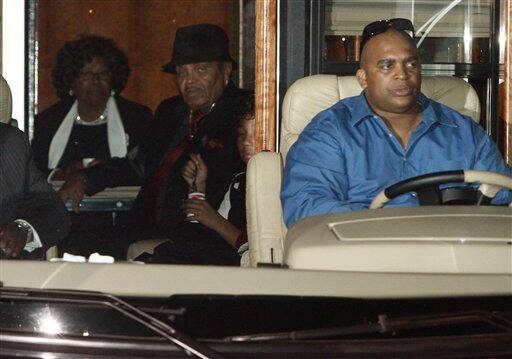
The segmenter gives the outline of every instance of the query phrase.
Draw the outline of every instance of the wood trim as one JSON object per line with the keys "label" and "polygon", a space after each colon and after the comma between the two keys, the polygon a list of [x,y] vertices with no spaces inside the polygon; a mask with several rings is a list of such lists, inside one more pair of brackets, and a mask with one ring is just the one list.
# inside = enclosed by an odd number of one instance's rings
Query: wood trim
{"label": "wood trim", "polygon": [[277,0],[256,0],[256,26],[255,49],[255,98],[256,136],[255,140],[256,146],[256,153],[265,150],[276,151],[276,77],[277,61],[276,57],[277,41]]}
{"label": "wood trim", "polygon": [[512,0],[506,0],[504,3],[506,13],[505,24],[506,41],[505,48],[504,79],[505,79],[503,96],[504,94],[504,130],[503,128],[504,136],[504,157],[508,164],[512,165],[512,22],[512,5],[511,7]]}

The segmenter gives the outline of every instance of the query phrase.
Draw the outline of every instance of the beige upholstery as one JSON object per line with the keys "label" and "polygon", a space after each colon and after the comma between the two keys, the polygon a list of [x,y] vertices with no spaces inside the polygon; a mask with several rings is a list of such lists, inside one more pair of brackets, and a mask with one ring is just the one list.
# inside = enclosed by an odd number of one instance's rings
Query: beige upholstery
{"label": "beige upholstery", "polygon": [[12,97],[10,88],[3,76],[0,76],[0,122],[5,123],[10,123],[12,114]]}
{"label": "beige upholstery", "polygon": [[[256,155],[249,161],[247,176],[247,219],[250,265],[255,266],[259,263],[281,263],[283,254],[283,241],[286,233],[279,196],[284,160],[289,149],[296,140],[303,129],[316,114],[329,107],[341,99],[359,94],[362,90],[354,76],[339,77],[335,75],[315,75],[297,80],[287,91],[283,102],[280,144],[279,153],[262,152]],[[475,90],[466,82],[459,78],[443,76],[422,77],[422,92],[428,97],[449,106],[479,122],[480,116],[480,104]]]}
{"label": "beige upholstery", "polygon": [[[329,107],[341,99],[359,94],[362,90],[355,76],[316,75],[297,80],[288,90],[283,103],[280,150],[285,158],[289,149],[303,129],[316,114]],[[479,122],[480,116],[480,105],[478,97],[473,87],[460,78],[444,76],[436,76],[432,77],[423,77],[421,90],[427,97],[447,105]]]}
{"label": "beige upholstery", "polygon": [[57,258],[58,256],[58,250],[57,246],[52,246],[47,250],[45,254],[46,258],[46,260],[49,260],[53,258]]}
{"label": "beige upholstery", "polygon": [[[262,152],[251,158],[248,164],[247,171],[246,194],[247,220],[247,230],[249,246],[250,249],[243,254],[245,256],[249,255],[249,259],[250,266],[256,266],[258,262],[273,263],[281,263],[283,256],[283,239],[286,233],[286,228],[284,224],[279,194],[282,179],[283,169],[282,157],[278,153],[268,152]],[[241,262],[246,264],[246,260]]]}
{"label": "beige upholstery", "polygon": [[127,253],[127,260],[133,260],[143,253],[153,254],[155,249],[159,244],[163,243],[169,239],[150,239],[148,240],[144,240],[133,243],[129,246]]}

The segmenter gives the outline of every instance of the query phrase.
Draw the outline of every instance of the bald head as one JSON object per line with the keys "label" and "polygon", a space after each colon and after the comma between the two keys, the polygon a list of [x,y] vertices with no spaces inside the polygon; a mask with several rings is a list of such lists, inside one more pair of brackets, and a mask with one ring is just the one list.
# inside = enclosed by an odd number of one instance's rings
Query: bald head
{"label": "bald head", "polygon": [[386,34],[393,36],[388,38],[391,40],[397,37],[401,38],[407,42],[408,42],[412,49],[417,53],[417,49],[413,39],[408,34],[403,31],[399,31],[391,27],[386,32],[382,33],[371,38],[365,43],[360,56],[360,68],[364,67],[365,64],[369,46],[373,41],[376,38],[380,36]]}
{"label": "bald head", "polygon": [[402,114],[417,110],[417,102],[421,84],[421,68],[416,47],[412,39],[407,34],[391,29],[372,38],[364,46],[361,59],[361,66],[356,75],[361,86],[364,90],[367,101],[375,112],[382,116],[386,114]]}

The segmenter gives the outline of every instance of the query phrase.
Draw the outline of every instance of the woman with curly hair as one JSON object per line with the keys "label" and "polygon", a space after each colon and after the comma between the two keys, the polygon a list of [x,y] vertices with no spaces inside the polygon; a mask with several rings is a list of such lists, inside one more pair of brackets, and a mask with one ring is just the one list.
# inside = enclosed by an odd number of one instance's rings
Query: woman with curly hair
{"label": "woman with curly hair", "polygon": [[[48,180],[67,180],[88,166],[92,166],[114,157],[124,157],[140,144],[152,117],[151,109],[126,99],[119,95],[126,85],[130,72],[127,58],[111,39],[95,35],[80,35],[76,40],[68,42],[58,51],[52,75],[53,84],[61,100],[35,117],[34,136],[32,146],[37,167],[48,175]],[[72,226],[70,235],[59,245],[60,251],[87,256],[92,253],[98,251],[104,254],[115,254],[115,247],[113,239],[116,233],[110,212],[89,212],[71,215]]]}
{"label": "woman with curly hair", "polygon": [[125,157],[130,150],[140,143],[152,116],[149,108],[123,98],[119,95],[126,85],[130,72],[127,57],[116,45],[112,39],[90,34],[80,35],[76,40],[68,42],[58,51],[52,75],[53,84],[61,100],[35,117],[34,139],[32,143],[36,165],[52,180],[65,180],[83,168],[113,157]]}

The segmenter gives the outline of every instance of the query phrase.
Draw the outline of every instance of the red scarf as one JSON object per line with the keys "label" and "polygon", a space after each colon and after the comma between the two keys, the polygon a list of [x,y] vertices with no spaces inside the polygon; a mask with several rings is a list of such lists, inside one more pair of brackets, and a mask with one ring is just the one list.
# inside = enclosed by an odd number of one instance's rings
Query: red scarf
{"label": "red scarf", "polygon": [[157,224],[158,214],[157,204],[161,189],[163,188],[171,172],[171,169],[176,162],[182,155],[189,145],[191,140],[195,135],[201,122],[207,113],[199,111],[190,114],[190,135],[183,138],[168,154],[154,174],[149,179],[146,188],[144,198],[144,205],[145,223],[148,225],[153,225]]}

